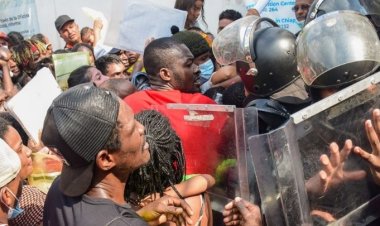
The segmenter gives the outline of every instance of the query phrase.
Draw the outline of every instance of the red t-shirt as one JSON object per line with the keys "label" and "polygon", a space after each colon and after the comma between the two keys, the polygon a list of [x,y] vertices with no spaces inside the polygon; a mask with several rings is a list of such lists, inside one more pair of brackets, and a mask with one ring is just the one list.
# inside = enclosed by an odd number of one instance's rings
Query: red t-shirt
{"label": "red t-shirt", "polygon": [[[216,104],[213,100],[199,93],[195,94],[183,93],[177,90],[163,91],[143,90],[126,97],[124,101],[137,113],[143,110],[157,110],[169,118],[171,125],[181,139],[184,151],[186,162],[186,174],[209,174],[214,175],[218,159],[218,146],[220,142],[220,133],[225,121],[225,117],[218,117],[217,114],[213,113],[213,120],[204,120],[196,121],[186,120],[184,116],[189,116],[189,111],[185,110],[179,110],[167,109],[166,105],[170,103],[195,104]],[[210,113],[205,112],[206,116],[210,116]]]}

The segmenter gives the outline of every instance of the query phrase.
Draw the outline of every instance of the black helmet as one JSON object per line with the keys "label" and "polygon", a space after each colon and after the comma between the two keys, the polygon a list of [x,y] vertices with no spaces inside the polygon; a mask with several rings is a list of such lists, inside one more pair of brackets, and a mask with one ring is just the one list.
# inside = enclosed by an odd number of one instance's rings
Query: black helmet
{"label": "black helmet", "polygon": [[[285,87],[299,77],[299,73],[297,71],[295,35],[284,29],[279,28],[277,24],[272,20],[268,18],[261,18],[252,16],[237,20],[230,24],[219,33],[213,44],[213,51],[217,61],[221,64],[225,65],[237,62],[237,69],[240,73],[246,89],[253,95],[257,97],[268,97]],[[248,65],[248,70],[245,69]]]}
{"label": "black helmet", "polygon": [[251,41],[250,48],[251,56],[252,60],[255,64],[257,70],[253,75],[253,87],[246,87],[253,95],[261,97],[267,97],[287,86],[299,77],[297,70],[295,35],[284,29],[277,27],[270,27],[255,31],[251,37],[253,37]]}
{"label": "black helmet", "polygon": [[380,24],[380,0],[314,0],[314,1],[310,8],[307,16],[305,21],[305,25],[317,17],[330,12],[341,10],[350,10],[355,11],[370,18],[371,21],[379,32]]}

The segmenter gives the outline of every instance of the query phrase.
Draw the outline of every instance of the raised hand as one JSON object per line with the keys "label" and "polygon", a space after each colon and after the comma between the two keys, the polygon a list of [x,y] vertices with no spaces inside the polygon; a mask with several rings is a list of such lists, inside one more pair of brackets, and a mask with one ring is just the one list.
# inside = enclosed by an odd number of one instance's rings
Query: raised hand
{"label": "raised hand", "polygon": [[191,225],[193,224],[191,217],[193,214],[191,207],[183,200],[173,197],[169,196],[165,196],[158,199],[148,204],[139,210],[138,209],[137,214],[145,220],[150,225],[158,225],[167,222],[173,222],[180,226]]}
{"label": "raised hand", "polygon": [[252,226],[262,226],[261,213],[259,208],[255,205],[247,201],[240,198],[241,197],[236,197],[235,199],[226,205],[223,212],[224,220],[225,225],[229,226],[229,225]]}
{"label": "raised hand", "polygon": [[367,137],[371,145],[372,151],[371,153],[368,152],[357,146],[354,149],[354,153],[358,154],[361,157],[369,163],[369,166],[375,182],[379,185],[380,185],[380,143],[379,139],[380,133],[380,111],[379,109],[375,109],[372,113],[372,121],[370,120],[366,120],[365,123],[365,128],[367,135]]}
{"label": "raised hand", "polygon": [[353,147],[352,140],[346,140],[344,146],[340,152],[339,147],[335,142],[331,143],[329,147],[330,151],[330,159],[326,154],[321,155],[320,160],[322,166],[322,170],[317,174],[311,178],[306,182],[306,188],[309,194],[314,195],[322,195],[326,193],[330,189],[335,187],[345,181],[359,180],[363,179],[366,175],[365,171],[361,170],[348,172],[343,169],[345,161],[350,153]]}

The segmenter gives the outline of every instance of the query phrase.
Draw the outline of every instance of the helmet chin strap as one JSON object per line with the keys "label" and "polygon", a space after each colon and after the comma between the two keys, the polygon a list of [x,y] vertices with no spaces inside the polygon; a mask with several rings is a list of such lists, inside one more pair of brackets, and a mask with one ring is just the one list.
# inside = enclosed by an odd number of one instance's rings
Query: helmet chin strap
{"label": "helmet chin strap", "polygon": [[325,0],[318,0],[315,6],[310,14],[310,18],[313,19],[316,17],[318,10],[320,6],[324,1]]}

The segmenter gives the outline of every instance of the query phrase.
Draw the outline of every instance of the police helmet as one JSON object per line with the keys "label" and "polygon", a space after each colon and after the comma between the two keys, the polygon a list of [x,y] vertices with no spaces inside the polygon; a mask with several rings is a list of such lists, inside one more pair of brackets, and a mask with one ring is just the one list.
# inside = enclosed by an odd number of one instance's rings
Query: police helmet
{"label": "police helmet", "polygon": [[356,12],[350,11],[335,11],[318,17],[305,26],[297,38],[297,61],[298,69],[306,85],[317,88],[338,87],[348,85],[363,78],[377,70],[380,64],[380,42],[376,32],[369,19]]}
{"label": "police helmet", "polygon": [[342,10],[350,10],[358,12],[360,14],[368,17],[376,28],[376,29],[379,34],[380,26],[380,0],[315,0],[309,9],[309,11],[305,21],[305,25],[306,24],[318,17],[324,14],[335,11]]}

